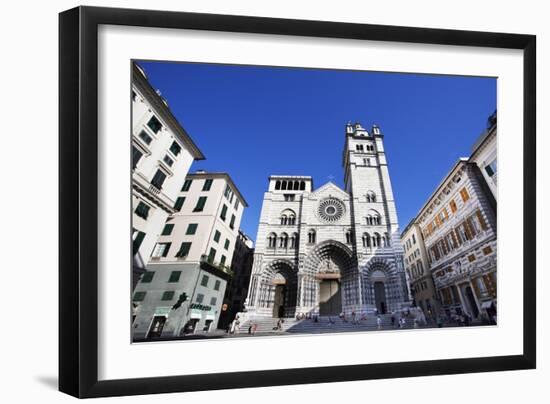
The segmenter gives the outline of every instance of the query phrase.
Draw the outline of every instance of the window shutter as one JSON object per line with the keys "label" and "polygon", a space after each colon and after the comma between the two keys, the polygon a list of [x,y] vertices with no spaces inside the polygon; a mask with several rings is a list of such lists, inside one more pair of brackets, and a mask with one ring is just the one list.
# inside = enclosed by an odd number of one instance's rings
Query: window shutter
{"label": "window shutter", "polygon": [[488,227],[486,222],[480,210],[478,209],[476,212],[477,217],[480,223],[481,227],[483,230],[487,230]]}

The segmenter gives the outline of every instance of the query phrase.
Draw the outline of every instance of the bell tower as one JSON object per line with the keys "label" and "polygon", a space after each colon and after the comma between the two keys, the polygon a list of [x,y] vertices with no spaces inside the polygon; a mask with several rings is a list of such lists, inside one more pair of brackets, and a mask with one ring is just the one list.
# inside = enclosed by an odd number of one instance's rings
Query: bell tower
{"label": "bell tower", "polygon": [[[354,245],[358,260],[358,264],[364,274],[364,293],[366,305],[375,303],[374,281],[371,275],[371,270],[373,263],[382,263],[381,266],[392,270],[384,275],[388,277],[395,275],[400,285],[395,285],[394,294],[401,296],[392,304],[398,304],[397,300],[403,302],[407,300],[407,291],[403,263],[403,251],[400,240],[399,227],[395,203],[384,146],[384,134],[378,126],[374,124],[368,131],[359,123],[347,123],[345,130],[345,143],[343,155],[343,163],[345,188],[351,197],[350,209],[352,217],[352,225],[354,233]],[[385,297],[377,298],[386,305],[391,301]]]}

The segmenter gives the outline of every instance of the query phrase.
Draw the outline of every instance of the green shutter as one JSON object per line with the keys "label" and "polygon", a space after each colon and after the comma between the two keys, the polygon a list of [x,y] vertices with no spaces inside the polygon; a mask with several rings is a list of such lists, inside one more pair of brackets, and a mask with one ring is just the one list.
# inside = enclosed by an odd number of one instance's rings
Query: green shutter
{"label": "green shutter", "polygon": [[215,231],[214,240],[215,242],[219,242],[221,235],[221,233],[217,230]]}
{"label": "green shutter", "polygon": [[144,300],[145,296],[146,296],[146,292],[135,292],[133,299],[133,301],[139,302]]}
{"label": "green shutter", "polygon": [[175,292],[173,291],[165,291],[162,296],[161,300],[166,301],[172,300],[174,296]]}
{"label": "green shutter", "polygon": [[211,188],[213,181],[212,179],[206,179],[203,185],[202,191],[209,191]]}
{"label": "green shutter", "polygon": [[183,242],[181,245],[180,249],[176,255],[176,257],[184,257],[188,255],[191,247],[192,243],[188,242]]}
{"label": "green shutter", "polygon": [[141,279],[141,282],[144,283],[150,283],[152,280],[155,272],[153,271],[148,271],[144,273]]}
{"label": "green shutter", "polygon": [[207,198],[208,197],[199,197],[199,198],[195,207],[193,211],[195,212],[202,211],[203,211]]}
{"label": "green shutter", "polygon": [[198,226],[199,225],[195,223],[191,223],[190,225],[189,223],[186,233],[188,235],[194,235],[196,232]]}
{"label": "green shutter", "polygon": [[227,212],[227,208],[228,209],[226,205],[224,204],[222,208],[221,215],[220,213],[220,218],[225,221]]}
{"label": "green shutter", "polygon": [[164,227],[162,232],[161,235],[169,235],[171,234],[174,227],[174,224],[166,224]]}
{"label": "green shutter", "polygon": [[169,278],[168,282],[170,283],[174,283],[179,281],[181,275],[181,271],[172,271]]}
{"label": "green shutter", "polygon": [[174,208],[178,211],[180,211],[183,206],[184,203],[186,198],[184,197],[178,197],[175,203]]}
{"label": "green shutter", "polygon": [[192,183],[192,180],[189,180],[189,179],[185,181],[183,186],[181,190],[182,191],[189,191],[190,187]]}

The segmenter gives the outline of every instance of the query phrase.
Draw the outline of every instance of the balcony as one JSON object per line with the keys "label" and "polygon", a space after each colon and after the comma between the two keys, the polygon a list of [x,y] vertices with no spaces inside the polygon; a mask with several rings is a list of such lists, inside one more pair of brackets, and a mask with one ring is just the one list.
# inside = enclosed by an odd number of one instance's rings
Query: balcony
{"label": "balcony", "polygon": [[222,264],[211,259],[208,255],[204,254],[202,254],[200,260],[201,266],[206,265],[211,268],[215,270],[220,271],[229,276],[229,277],[233,277],[235,273],[231,270],[229,266]]}

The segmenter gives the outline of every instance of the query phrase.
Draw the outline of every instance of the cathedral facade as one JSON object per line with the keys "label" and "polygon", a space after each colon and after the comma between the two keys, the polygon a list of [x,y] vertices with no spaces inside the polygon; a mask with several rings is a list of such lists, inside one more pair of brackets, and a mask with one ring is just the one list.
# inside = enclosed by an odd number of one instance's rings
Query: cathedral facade
{"label": "cathedral facade", "polygon": [[374,125],[370,131],[357,124],[346,124],[343,157],[345,190],[330,181],[315,190],[311,176],[272,175],[269,179],[269,187],[264,196],[246,307],[248,316],[261,317],[293,317],[299,314],[328,316],[341,314],[382,313],[401,310],[410,305],[403,263],[403,251],[400,240],[398,222],[381,129]]}

